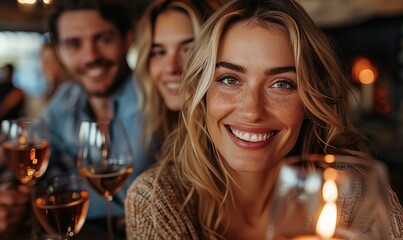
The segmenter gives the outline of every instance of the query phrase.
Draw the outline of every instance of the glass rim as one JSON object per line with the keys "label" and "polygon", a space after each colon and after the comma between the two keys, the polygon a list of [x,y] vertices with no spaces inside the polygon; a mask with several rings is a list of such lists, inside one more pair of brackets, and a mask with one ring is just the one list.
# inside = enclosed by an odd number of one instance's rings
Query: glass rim
{"label": "glass rim", "polygon": [[81,182],[83,179],[81,175],[78,171],[74,171],[74,172],[63,173],[55,175],[49,176],[45,176],[44,178],[40,179],[38,183],[37,184],[38,186],[43,185],[44,185],[55,182],[60,180],[73,179],[80,179]]}
{"label": "glass rim", "polygon": [[22,117],[18,118],[14,118],[4,119],[0,121],[0,124],[1,132],[6,131],[12,125],[26,126],[30,123],[35,123],[44,126],[48,125],[47,124],[43,118],[39,117]]}
{"label": "glass rim", "polygon": [[309,154],[305,155],[295,155],[287,157],[280,163],[283,165],[294,165],[298,163],[304,162],[321,163],[331,167],[332,165],[343,164],[350,166],[359,166],[367,168],[372,169],[379,174],[388,174],[386,164],[381,161],[374,158],[368,157],[361,157],[353,155],[348,155],[326,154]]}
{"label": "glass rim", "polygon": [[39,121],[43,121],[45,120],[41,117],[37,117],[23,116],[25,117],[9,118],[1,120],[1,122],[30,122]]}
{"label": "glass rim", "polygon": [[91,124],[105,124],[116,123],[120,123],[123,121],[119,118],[113,118],[115,119],[106,120],[108,119],[98,120],[83,120],[80,122],[80,126],[82,123]]}

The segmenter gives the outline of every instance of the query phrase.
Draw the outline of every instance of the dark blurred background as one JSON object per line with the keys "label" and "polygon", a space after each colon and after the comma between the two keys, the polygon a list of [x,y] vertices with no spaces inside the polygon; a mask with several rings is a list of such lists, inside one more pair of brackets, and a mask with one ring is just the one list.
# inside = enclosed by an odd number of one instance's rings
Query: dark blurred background
{"label": "dark blurred background", "polygon": [[[316,22],[332,40],[343,64],[346,76],[350,79],[354,94],[350,100],[352,107],[352,118],[356,126],[368,140],[368,146],[376,158],[382,161],[387,165],[392,186],[403,203],[403,0],[298,0]],[[373,80],[368,84],[363,84],[368,80]]]}
{"label": "dark blurred background", "polygon": [[[353,109],[351,113],[353,121],[359,129],[369,140],[369,147],[376,158],[386,163],[388,168],[391,182],[393,188],[403,201],[403,0],[296,0],[304,7],[314,20],[317,25],[332,39],[342,62],[346,75],[350,80],[354,91],[350,98],[351,105]],[[0,0],[0,66],[11,62],[15,67],[16,71],[13,79],[14,83],[26,93],[28,97],[25,109],[28,115],[39,116],[43,102],[43,96],[49,86],[42,73],[39,66],[39,54],[43,41],[42,35],[47,31],[45,22],[47,13],[52,0]],[[135,23],[151,0],[125,0],[128,4]],[[133,49],[128,57],[130,64],[135,67],[136,49]],[[226,0],[206,0],[214,5]],[[361,83],[366,81],[370,84]]]}

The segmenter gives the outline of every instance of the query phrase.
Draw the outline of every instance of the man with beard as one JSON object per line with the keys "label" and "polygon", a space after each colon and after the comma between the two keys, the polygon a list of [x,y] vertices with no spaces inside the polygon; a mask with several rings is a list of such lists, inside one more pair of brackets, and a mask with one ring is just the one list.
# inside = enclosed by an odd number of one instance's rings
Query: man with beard
{"label": "man with beard", "polygon": [[[56,52],[65,68],[75,81],[69,82],[61,86],[44,111],[43,116],[47,123],[51,139],[51,157],[47,175],[54,175],[61,172],[68,172],[77,168],[76,164],[78,148],[78,134],[80,125],[83,120],[97,121],[118,119],[122,122],[128,136],[134,157],[133,166],[134,172],[130,175],[126,185],[130,184],[136,176],[150,166],[153,162],[144,151],[142,141],[143,116],[137,105],[139,104],[138,95],[135,89],[136,79],[132,79],[132,72],[126,60],[126,56],[132,41],[132,21],[126,12],[127,8],[116,1],[98,0],[64,0],[55,3],[54,9],[49,17],[49,29],[56,48]],[[105,200],[101,195],[90,192],[90,205],[87,219],[98,218],[104,220],[106,213]],[[126,190],[124,186],[114,198],[111,208],[113,216],[124,216],[123,205]]]}

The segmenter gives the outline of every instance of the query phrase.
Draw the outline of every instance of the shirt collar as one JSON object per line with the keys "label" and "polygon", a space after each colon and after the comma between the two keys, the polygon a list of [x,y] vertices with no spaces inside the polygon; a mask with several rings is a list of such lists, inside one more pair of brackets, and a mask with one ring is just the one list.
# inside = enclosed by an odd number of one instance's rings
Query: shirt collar
{"label": "shirt collar", "polygon": [[[112,98],[113,105],[114,109],[115,117],[122,117],[134,114],[140,110],[138,95],[137,77],[133,82],[132,76],[130,75],[125,79],[123,84],[117,89]],[[71,97],[66,104],[67,111],[77,111],[82,114],[88,117],[92,116],[92,111],[88,101],[87,95],[83,88],[77,83],[72,93]]]}

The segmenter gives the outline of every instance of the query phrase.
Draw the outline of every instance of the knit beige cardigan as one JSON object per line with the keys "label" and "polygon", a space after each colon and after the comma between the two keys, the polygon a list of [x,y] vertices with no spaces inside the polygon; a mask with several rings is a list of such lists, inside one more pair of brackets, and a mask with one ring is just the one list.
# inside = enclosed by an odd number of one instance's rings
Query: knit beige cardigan
{"label": "knit beige cardigan", "polygon": [[[183,239],[199,239],[200,233],[197,229],[197,209],[195,203],[191,202],[181,211],[182,204],[187,194],[187,193],[174,169],[171,164],[162,174],[161,179],[158,183],[155,190],[157,198],[155,203],[151,203],[150,199],[153,189],[154,178],[156,178],[157,168],[152,168],[140,175],[132,184],[128,191],[125,203],[126,227],[127,239]],[[154,219],[158,228],[154,226]]]}
{"label": "knit beige cardigan", "polygon": [[[126,231],[128,240],[137,239],[203,239],[197,217],[197,207],[194,201],[187,204],[185,208],[181,211],[182,204],[187,194],[186,190],[183,186],[176,171],[174,169],[173,165],[169,165],[162,173],[161,179],[156,186],[156,201],[153,205],[150,200],[153,189],[154,179],[156,178],[157,168],[150,169],[138,177],[132,184],[128,191],[125,203],[126,219]],[[390,189],[389,194],[389,198],[391,209],[391,231],[392,239],[397,240],[403,240],[403,210],[394,192]],[[156,225],[153,224],[155,219]]]}

